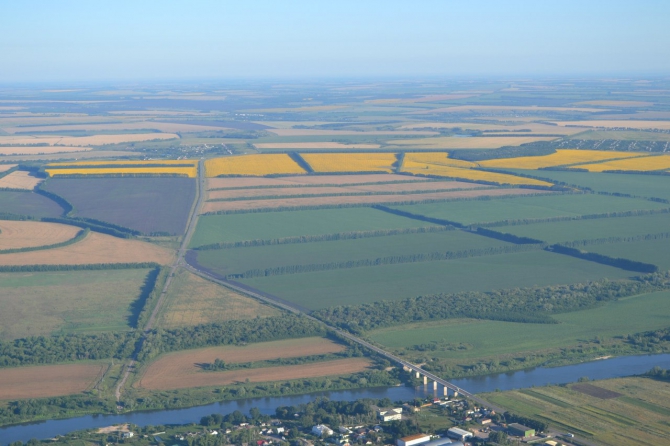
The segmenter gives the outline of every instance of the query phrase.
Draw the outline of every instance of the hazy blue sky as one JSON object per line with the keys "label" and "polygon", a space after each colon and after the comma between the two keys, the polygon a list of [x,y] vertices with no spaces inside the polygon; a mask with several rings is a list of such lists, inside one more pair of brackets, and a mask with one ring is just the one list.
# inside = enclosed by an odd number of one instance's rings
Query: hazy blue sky
{"label": "hazy blue sky", "polygon": [[507,75],[640,74],[670,74],[670,0],[552,1],[548,0],[450,1],[280,0],[272,1],[148,1],[62,1],[0,0],[0,81],[47,81],[240,78],[245,77],[322,77]]}

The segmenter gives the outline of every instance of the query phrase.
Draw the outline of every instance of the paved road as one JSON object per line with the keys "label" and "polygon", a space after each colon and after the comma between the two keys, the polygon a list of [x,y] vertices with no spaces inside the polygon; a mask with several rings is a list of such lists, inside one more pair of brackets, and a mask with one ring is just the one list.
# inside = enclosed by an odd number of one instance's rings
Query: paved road
{"label": "paved road", "polygon": [[152,329],[158,314],[165,300],[169,288],[172,282],[173,277],[179,267],[186,265],[184,257],[198,221],[198,216],[204,200],[205,190],[205,186],[204,161],[199,162],[197,185],[196,190],[196,197],[190,211],[187,228],[174,261],[170,268],[170,272],[167,278],[158,300],[145,326],[143,335],[131,359],[126,366],[122,379],[118,384],[115,390],[115,396],[118,403],[121,398],[121,392],[131,372],[134,368],[136,363],[137,355],[146,339],[147,333]]}

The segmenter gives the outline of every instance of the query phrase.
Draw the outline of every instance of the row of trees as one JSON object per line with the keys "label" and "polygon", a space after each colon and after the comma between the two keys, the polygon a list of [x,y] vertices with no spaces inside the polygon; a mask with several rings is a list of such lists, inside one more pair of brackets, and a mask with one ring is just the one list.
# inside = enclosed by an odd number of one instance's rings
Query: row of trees
{"label": "row of trees", "polygon": [[652,273],[657,272],[659,268],[655,265],[646,263],[623,258],[617,258],[591,252],[582,251],[578,249],[555,244],[545,248],[550,251],[598,263],[615,267],[629,271],[645,273]]}

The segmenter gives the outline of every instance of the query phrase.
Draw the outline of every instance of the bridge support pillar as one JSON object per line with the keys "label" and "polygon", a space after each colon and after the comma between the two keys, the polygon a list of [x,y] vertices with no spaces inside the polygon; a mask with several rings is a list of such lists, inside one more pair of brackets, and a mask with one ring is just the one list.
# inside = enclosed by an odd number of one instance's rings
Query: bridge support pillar
{"label": "bridge support pillar", "polygon": [[445,385],[444,387],[444,396],[447,397],[448,395],[448,389]]}
{"label": "bridge support pillar", "polygon": [[418,372],[416,372],[416,378],[419,379],[420,377],[420,373]]}
{"label": "bridge support pillar", "polygon": [[424,385],[427,385],[427,382],[428,380],[426,376],[424,376],[423,379]]}
{"label": "bridge support pillar", "polygon": [[458,397],[459,394],[458,391],[454,391],[454,392],[453,396],[456,397]]}
{"label": "bridge support pillar", "polygon": [[433,387],[434,391],[437,391],[438,385],[437,381],[434,381],[433,383]]}

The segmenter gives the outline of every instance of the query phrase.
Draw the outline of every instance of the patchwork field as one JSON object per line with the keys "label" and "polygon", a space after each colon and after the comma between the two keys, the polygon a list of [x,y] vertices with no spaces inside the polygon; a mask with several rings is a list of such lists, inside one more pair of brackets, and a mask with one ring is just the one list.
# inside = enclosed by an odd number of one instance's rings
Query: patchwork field
{"label": "patchwork field", "polygon": [[[120,134],[106,135],[84,136],[79,137],[71,136],[0,136],[0,145],[34,145],[45,144],[51,146],[58,145],[59,151],[63,151],[61,146],[79,146],[83,147],[125,143],[134,142],[143,142],[155,140],[160,140],[179,139],[178,135],[167,133],[134,133],[132,134]],[[44,150],[36,153],[46,153]],[[45,149],[43,146],[39,149]]]}
{"label": "patchwork field", "polygon": [[536,194],[538,191],[527,189],[473,189],[469,190],[445,191],[439,192],[391,194],[323,197],[286,198],[227,201],[214,201],[206,202],[202,208],[202,213],[210,213],[222,211],[254,210],[259,209],[272,209],[288,207],[321,206],[337,206],[345,204],[397,204],[429,200],[453,200],[483,197],[489,197]]}
{"label": "patchwork field", "polygon": [[0,400],[11,400],[33,398],[43,398],[75,394],[83,391],[93,384],[104,372],[107,366],[103,364],[69,364],[67,365],[55,365],[0,369]]}
{"label": "patchwork field", "polygon": [[639,158],[611,161],[593,164],[583,164],[575,167],[581,169],[585,169],[591,172],[622,171],[640,171],[644,172],[649,171],[660,171],[670,169],[670,155],[661,155],[659,156],[648,156]]}
{"label": "patchwork field", "polygon": [[426,169],[426,165],[435,166],[442,166],[468,168],[477,167],[477,164],[472,162],[449,158],[449,154],[445,152],[433,152],[419,153],[414,152],[410,153],[406,153],[403,162],[403,170],[408,169]]}
{"label": "patchwork field", "polygon": [[396,207],[396,209],[416,214],[458,222],[465,225],[490,223],[498,221],[547,218],[556,217],[566,217],[636,210],[657,209],[665,209],[669,205],[640,199],[588,194],[565,194],[563,195],[518,197],[494,200],[483,200],[422,204]]}
{"label": "patchwork field", "polygon": [[506,242],[477,235],[463,231],[454,230],[448,231],[421,233],[332,241],[262,246],[198,251],[198,263],[223,275],[240,274],[249,270],[272,268],[283,266],[335,263],[396,256],[480,250],[512,245]]}
{"label": "patchwork field", "polygon": [[603,278],[625,278],[632,274],[623,270],[544,251],[526,252],[451,260],[376,266],[256,278],[239,280],[243,283],[310,309],[316,309],[339,305],[358,304],[383,300],[392,300],[430,294],[469,291],[488,291],[496,289],[572,283]]}
{"label": "patchwork field", "polygon": [[271,149],[280,150],[321,149],[375,149],[381,146],[378,144],[347,144],[335,142],[295,142],[293,143],[257,143],[253,145],[258,149],[265,150]]}
{"label": "patchwork field", "polygon": [[499,148],[505,146],[517,146],[538,141],[550,141],[557,138],[553,137],[521,136],[521,137],[512,136],[496,137],[446,137],[431,137],[419,139],[396,139],[387,141],[388,146],[407,147],[414,149],[488,149]]}
{"label": "patchwork field", "polygon": [[670,383],[639,377],[624,378],[596,381],[589,384],[596,390],[601,389],[600,394],[609,394],[613,398],[604,398],[586,393],[580,389],[580,384],[565,386],[551,386],[529,389],[487,394],[481,395],[487,400],[511,410],[521,415],[537,418],[549,423],[551,427],[560,431],[572,432],[597,444],[615,444],[625,446],[643,445],[654,446],[668,443],[670,439],[670,429],[666,420],[670,414]]}
{"label": "patchwork field", "polygon": [[82,176],[88,175],[97,176],[145,176],[149,175],[164,176],[181,176],[191,178],[197,178],[197,167],[124,167],[122,168],[77,168],[45,169],[46,173],[51,177],[66,176],[73,176],[71,175]]}
{"label": "patchwork field", "polygon": [[145,375],[139,383],[139,387],[152,390],[165,390],[197,387],[218,386],[249,382],[255,383],[262,382],[284,381],[296,379],[303,379],[330,376],[346,375],[367,370],[372,366],[370,360],[363,358],[348,358],[297,365],[234,370],[230,371],[193,373],[193,368],[187,373],[179,375],[167,375],[159,376]]}
{"label": "patchwork field", "polygon": [[297,211],[219,215],[206,215],[200,217],[196,231],[189,246],[194,247],[217,243],[261,239],[271,239],[296,236],[328,234],[355,231],[365,231],[381,229],[412,228],[432,226],[432,224],[389,214],[370,208],[348,208],[342,209],[307,210]]}
{"label": "patchwork field", "polygon": [[41,195],[34,193],[28,192],[0,191],[0,212],[8,213],[17,215],[21,215],[37,217],[60,217],[64,210],[55,202]]}
{"label": "patchwork field", "polygon": [[401,128],[411,129],[434,128],[452,129],[455,130],[460,129],[460,131],[466,130],[487,131],[493,133],[525,133],[529,135],[538,134],[547,134],[570,135],[584,131],[578,128],[560,127],[558,126],[531,122],[520,124],[496,124],[473,122],[458,122],[454,123],[436,122],[424,122],[422,123],[414,123],[401,126]]}
{"label": "patchwork field", "polygon": [[13,189],[33,190],[38,185],[44,181],[44,179],[36,177],[25,171],[14,171],[1,178],[0,179],[0,189],[4,188]]}
{"label": "patchwork field", "polygon": [[414,162],[411,161],[403,163],[402,171],[418,175],[426,175],[468,180],[509,185],[524,185],[550,187],[553,184],[545,181],[505,174],[467,168],[451,167],[451,166],[429,162]]}
{"label": "patchwork field", "polygon": [[562,166],[575,164],[626,158],[633,158],[649,155],[644,153],[586,150],[559,150],[555,153],[550,155],[525,157],[495,159],[491,160],[481,161],[478,163],[483,167],[504,168],[531,169],[537,169],[545,167]]}
{"label": "patchwork field", "polygon": [[263,155],[248,155],[236,156],[208,159],[205,163],[205,171],[208,178],[224,175],[236,175],[259,176],[274,174],[301,174],[307,172],[286,154]]}
{"label": "patchwork field", "polygon": [[555,122],[558,126],[590,127],[618,129],[655,129],[670,130],[670,121],[652,121],[630,120],[589,120],[587,121],[559,121]]}
{"label": "patchwork field", "polygon": [[147,268],[124,270],[10,273],[0,273],[0,338],[4,340],[72,332],[122,331],[131,328],[134,312],[132,305],[140,297],[141,289],[149,272]]}
{"label": "patchwork field", "polygon": [[[366,335],[371,339],[396,351],[411,351],[414,346],[434,342],[439,347],[430,354],[442,358],[458,360],[492,357],[499,357],[521,352],[541,351],[545,349],[574,346],[597,337],[604,339],[667,327],[667,321],[670,316],[670,292],[656,292],[622,299],[608,303],[598,308],[551,316],[560,324],[537,324],[468,319],[455,319],[431,322],[414,323],[371,331]],[[469,347],[462,349],[447,348],[461,344]],[[416,350],[414,354],[422,354]]]}
{"label": "patchwork field", "polygon": [[180,269],[173,279],[159,318],[158,326],[164,328],[171,328],[219,322],[230,320],[250,320],[259,317],[279,316],[280,312],[272,307],[262,304],[257,300],[246,297],[221,286]]}
{"label": "patchwork field", "polygon": [[404,175],[388,174],[354,174],[350,175],[329,175],[307,176],[290,176],[278,178],[209,178],[207,181],[208,189],[231,188],[262,187],[287,186],[299,186],[332,185],[339,186],[357,184],[377,183],[382,182],[425,182],[430,181],[429,179]]}
{"label": "patchwork field", "polygon": [[79,232],[81,228],[62,224],[28,221],[14,221],[0,220],[0,251],[10,249],[14,249],[30,247],[36,247],[55,244],[67,241],[73,239]]}
{"label": "patchwork field", "polygon": [[156,233],[181,234],[185,229],[191,205],[195,197],[195,180],[185,178],[90,178],[64,179],[54,178],[48,180],[45,189],[64,198],[75,207],[75,216],[96,219],[137,230],[147,234]]}
{"label": "patchwork field", "polygon": [[0,164],[0,173],[6,172],[7,171],[17,166],[16,164]]}
{"label": "patchwork field", "polygon": [[396,154],[392,153],[329,153],[327,154],[301,154],[302,158],[310,165],[315,172],[384,172],[391,173],[393,164],[397,162]]}
{"label": "patchwork field", "polygon": [[161,264],[167,264],[171,262],[174,255],[172,251],[152,244],[135,240],[123,239],[91,231],[84,239],[76,243],[55,249],[5,254],[0,254],[0,265],[4,266],[13,265],[69,265],[92,264],[133,263],[154,262]]}

